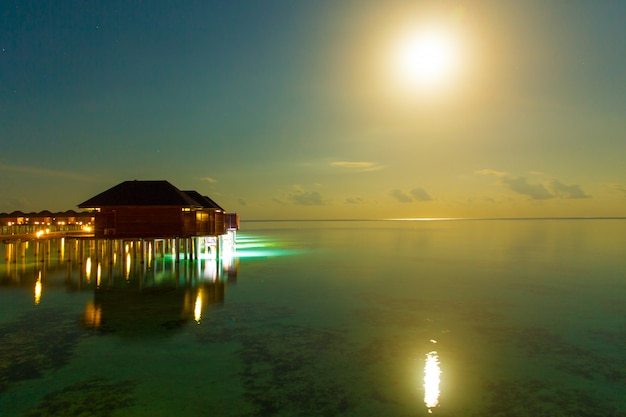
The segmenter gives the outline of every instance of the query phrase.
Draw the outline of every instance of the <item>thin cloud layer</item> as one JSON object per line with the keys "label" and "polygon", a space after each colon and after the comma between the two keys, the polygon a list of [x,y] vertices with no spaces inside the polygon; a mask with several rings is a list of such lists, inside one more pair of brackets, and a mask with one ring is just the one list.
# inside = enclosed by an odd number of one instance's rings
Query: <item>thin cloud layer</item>
{"label": "thin cloud layer", "polygon": [[354,161],[336,161],[329,164],[333,167],[338,167],[360,172],[367,172],[376,171],[380,170],[384,168],[384,166],[374,162]]}
{"label": "thin cloud layer", "polygon": [[408,203],[416,201],[420,202],[433,201],[432,197],[421,187],[413,188],[409,193],[407,193],[399,189],[390,190],[389,195],[392,197],[398,202],[403,203]]}
{"label": "thin cloud layer", "polygon": [[284,201],[276,197],[272,198],[272,201],[276,203],[277,204],[282,205],[286,205],[288,204]]}
{"label": "thin cloud layer", "polygon": [[610,187],[613,189],[618,191],[622,193],[626,196],[626,186],[619,184],[612,184]]}
{"label": "thin cloud layer", "polygon": [[524,177],[514,177],[506,176],[501,178],[502,183],[506,185],[512,191],[530,197],[531,199],[540,200],[550,199],[555,197],[546,187],[541,184],[532,184]]}
{"label": "thin cloud layer", "polygon": [[569,199],[582,199],[591,198],[591,196],[585,193],[580,187],[580,186],[575,184],[571,185],[566,185],[555,179],[551,183],[551,188],[554,194],[560,198]]}
{"label": "thin cloud layer", "polygon": [[408,203],[412,202],[412,198],[408,195],[406,194],[402,191],[398,189],[394,189],[389,192],[389,193],[397,202],[404,203]]}
{"label": "thin cloud layer", "polygon": [[82,181],[94,181],[93,177],[70,171],[58,170],[34,167],[25,165],[12,165],[0,163],[0,171],[13,172],[21,174],[40,176],[47,178],[54,177]]}
{"label": "thin cloud layer", "polygon": [[415,188],[410,192],[411,196],[416,200],[414,201],[419,201],[424,202],[433,200],[432,198],[423,188],[419,187],[420,188]]}
{"label": "thin cloud layer", "polygon": [[299,193],[290,195],[290,198],[293,203],[297,205],[313,206],[317,206],[324,205],[324,202],[319,192],[315,191],[308,192],[304,191]]}
{"label": "thin cloud layer", "polygon": [[[576,184],[569,185],[564,183],[557,179],[555,179],[545,182],[531,182],[525,177],[518,177],[505,172],[486,169],[475,171],[478,175],[492,176],[498,178],[500,184],[504,186],[509,190],[515,193],[529,197],[534,200],[545,200],[557,198],[562,199],[582,199],[591,198],[591,196],[584,192],[580,186]],[[542,175],[538,172],[533,172],[533,175]]]}
{"label": "thin cloud layer", "polygon": [[345,199],[345,203],[348,204],[353,204],[355,205],[360,204],[364,204],[365,202],[365,200],[363,198],[359,197],[349,197]]}

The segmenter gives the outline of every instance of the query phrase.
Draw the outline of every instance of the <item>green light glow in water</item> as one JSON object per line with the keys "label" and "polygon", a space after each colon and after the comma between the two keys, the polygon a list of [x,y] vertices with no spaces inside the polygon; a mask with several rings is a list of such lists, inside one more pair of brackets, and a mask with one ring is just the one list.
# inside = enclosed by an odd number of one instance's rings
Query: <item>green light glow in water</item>
{"label": "green light glow in water", "polygon": [[298,253],[296,250],[288,248],[288,244],[258,236],[246,235],[244,236],[238,235],[236,240],[234,256],[238,258],[265,258],[292,255]]}

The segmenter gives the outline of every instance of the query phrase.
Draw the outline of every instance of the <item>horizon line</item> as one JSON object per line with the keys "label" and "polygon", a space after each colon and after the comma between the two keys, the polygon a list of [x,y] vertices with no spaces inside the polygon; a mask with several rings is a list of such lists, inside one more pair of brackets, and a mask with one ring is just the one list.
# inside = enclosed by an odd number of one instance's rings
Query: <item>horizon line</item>
{"label": "horizon line", "polygon": [[404,218],[352,218],[320,219],[239,219],[242,223],[247,222],[252,223],[259,222],[333,222],[386,221],[512,221],[549,220],[626,220],[626,216],[565,216],[561,217],[426,217]]}

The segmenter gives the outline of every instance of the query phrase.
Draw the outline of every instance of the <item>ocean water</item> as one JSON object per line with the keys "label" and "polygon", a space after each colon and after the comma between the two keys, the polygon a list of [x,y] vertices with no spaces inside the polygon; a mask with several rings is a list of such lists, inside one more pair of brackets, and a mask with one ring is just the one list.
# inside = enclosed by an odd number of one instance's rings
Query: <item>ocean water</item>
{"label": "ocean water", "polygon": [[182,259],[178,264],[166,250],[141,258],[134,247],[64,241],[30,242],[22,247],[0,244],[0,411],[0,416],[394,416],[595,417],[626,416],[626,220],[454,220],[450,221],[242,222],[234,252],[222,251],[222,258]]}

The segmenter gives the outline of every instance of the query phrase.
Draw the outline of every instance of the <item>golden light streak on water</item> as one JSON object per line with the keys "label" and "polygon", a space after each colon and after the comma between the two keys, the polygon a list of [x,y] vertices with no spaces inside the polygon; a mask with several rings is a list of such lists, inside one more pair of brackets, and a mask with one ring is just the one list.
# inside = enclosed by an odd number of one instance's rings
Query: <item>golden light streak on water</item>
{"label": "golden light streak on water", "polygon": [[424,401],[429,413],[432,413],[432,408],[437,407],[439,403],[440,389],[440,382],[441,370],[438,355],[436,351],[431,351],[426,356],[424,371]]}
{"label": "golden light streak on water", "polygon": [[101,283],[101,265],[100,261],[97,265],[97,276],[96,283],[97,287],[99,287]]}
{"label": "golden light streak on water", "polygon": [[130,276],[131,262],[131,257],[130,253],[127,252],[126,255],[126,263],[125,274],[125,278],[128,282]]}
{"label": "golden light streak on water", "polygon": [[93,301],[88,301],[86,305],[84,314],[83,319],[84,323],[89,327],[94,328],[99,328],[101,321],[101,308],[96,306]]}
{"label": "golden light streak on water", "polygon": [[91,257],[88,257],[86,260],[85,270],[86,278],[87,282],[90,282],[91,274],[91,267],[92,269],[91,261]]}
{"label": "golden light streak on water", "polygon": [[199,289],[197,295],[195,302],[194,309],[194,318],[198,325],[199,323],[200,325],[202,310],[202,289]]}
{"label": "golden light streak on water", "polygon": [[34,295],[34,300],[36,306],[40,303],[42,292],[42,284],[41,280],[42,274],[40,270],[38,276],[36,283],[35,282]]}

